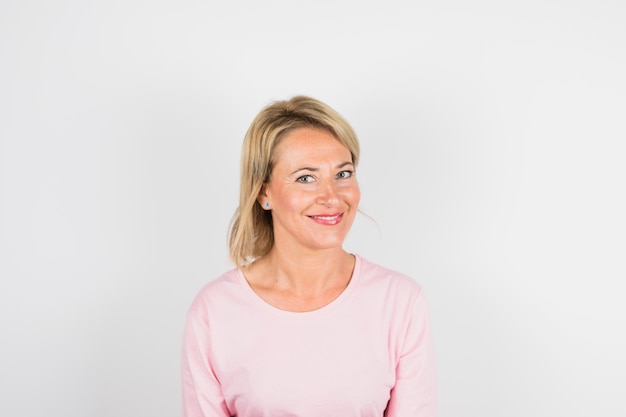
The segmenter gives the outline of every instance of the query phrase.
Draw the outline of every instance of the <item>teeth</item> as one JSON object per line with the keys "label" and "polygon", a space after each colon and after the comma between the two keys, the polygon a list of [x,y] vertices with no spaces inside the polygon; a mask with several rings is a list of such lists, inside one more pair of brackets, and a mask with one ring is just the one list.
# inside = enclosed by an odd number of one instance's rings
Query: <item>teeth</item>
{"label": "teeth", "polygon": [[327,220],[333,220],[338,218],[339,216],[340,215],[337,215],[333,216],[312,216],[318,219]]}

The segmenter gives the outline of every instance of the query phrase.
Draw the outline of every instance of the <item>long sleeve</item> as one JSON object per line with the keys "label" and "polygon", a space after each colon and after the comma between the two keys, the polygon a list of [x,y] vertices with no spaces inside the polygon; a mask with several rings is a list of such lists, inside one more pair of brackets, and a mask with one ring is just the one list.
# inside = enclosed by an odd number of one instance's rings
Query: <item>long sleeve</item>
{"label": "long sleeve", "polygon": [[218,379],[215,375],[210,362],[209,341],[209,332],[208,323],[200,317],[197,310],[191,310],[187,318],[183,340],[182,361],[183,417],[230,417]]}
{"label": "long sleeve", "polygon": [[408,314],[406,336],[401,346],[401,350],[396,370],[396,381],[384,417],[435,417],[437,412],[437,387],[435,357],[430,327],[427,303],[422,290],[413,302]]}

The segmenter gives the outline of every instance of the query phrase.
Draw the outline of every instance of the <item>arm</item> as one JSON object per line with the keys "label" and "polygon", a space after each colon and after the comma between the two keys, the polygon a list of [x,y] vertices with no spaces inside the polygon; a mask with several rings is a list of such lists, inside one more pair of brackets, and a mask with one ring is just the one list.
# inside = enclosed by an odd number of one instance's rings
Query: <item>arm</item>
{"label": "arm", "polygon": [[210,361],[209,327],[207,321],[195,317],[193,309],[188,316],[183,337],[182,364],[183,417],[229,417],[231,413],[228,412],[219,382],[213,371]]}
{"label": "arm", "polygon": [[396,370],[396,383],[391,392],[391,396],[384,417],[435,417],[437,412],[437,388],[435,359],[426,300],[421,290],[410,307],[406,330],[406,336],[400,346],[400,354]]}

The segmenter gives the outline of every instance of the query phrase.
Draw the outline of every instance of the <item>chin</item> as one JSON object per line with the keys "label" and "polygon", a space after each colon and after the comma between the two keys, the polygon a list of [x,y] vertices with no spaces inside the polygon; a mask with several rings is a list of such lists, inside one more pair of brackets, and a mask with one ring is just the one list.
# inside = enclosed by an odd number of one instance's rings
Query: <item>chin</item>
{"label": "chin", "polygon": [[319,241],[311,244],[310,247],[314,249],[322,250],[341,249],[343,248],[343,244],[345,239],[335,239],[337,240],[333,240]]}

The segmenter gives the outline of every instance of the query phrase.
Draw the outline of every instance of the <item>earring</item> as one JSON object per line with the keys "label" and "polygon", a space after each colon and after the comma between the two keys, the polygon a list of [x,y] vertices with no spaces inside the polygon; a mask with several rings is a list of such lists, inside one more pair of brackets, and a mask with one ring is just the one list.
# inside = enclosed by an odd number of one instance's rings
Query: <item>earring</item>
{"label": "earring", "polygon": [[265,202],[265,207],[268,208],[270,204],[268,203],[270,202]]}

